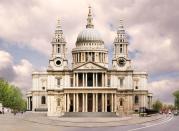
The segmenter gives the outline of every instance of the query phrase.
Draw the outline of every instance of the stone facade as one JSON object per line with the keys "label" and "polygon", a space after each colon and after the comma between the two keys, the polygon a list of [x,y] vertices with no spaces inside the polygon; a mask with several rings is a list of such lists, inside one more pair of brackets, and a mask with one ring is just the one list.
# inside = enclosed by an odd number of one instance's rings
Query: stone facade
{"label": "stone facade", "polygon": [[94,29],[94,26],[92,22],[93,18],[92,17],[91,9],[89,6],[89,11],[86,28],[79,33],[76,43],[76,47],[72,51],[72,69],[69,68],[66,53],[66,45],[67,43],[64,37],[59,19],[52,42],[52,54],[49,60],[49,65],[46,72],[33,72],[32,77],[32,89],[27,94],[27,109],[34,111],[47,111],[47,116],[62,116],[66,112],[114,112],[120,116],[129,114],[138,111],[139,107],[144,107],[151,108],[152,98],[152,94],[149,93],[147,87],[147,72],[138,72],[134,71],[131,65],[131,61],[128,56],[128,40],[121,20],[113,45],[114,50],[113,51],[112,67],[108,68],[108,50],[105,48],[104,43],[98,31]]}

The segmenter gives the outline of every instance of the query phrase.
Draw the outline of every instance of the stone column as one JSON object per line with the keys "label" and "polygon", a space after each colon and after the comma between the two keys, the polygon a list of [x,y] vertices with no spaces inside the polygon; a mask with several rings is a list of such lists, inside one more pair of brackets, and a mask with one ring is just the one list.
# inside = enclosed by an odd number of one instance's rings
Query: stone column
{"label": "stone column", "polygon": [[103,63],[103,53],[101,53],[101,60]]}
{"label": "stone column", "polygon": [[102,112],[104,112],[104,93],[102,93]]}
{"label": "stone column", "polygon": [[105,53],[103,53],[103,61],[105,64]]}
{"label": "stone column", "polygon": [[73,95],[73,111],[74,113],[76,111],[75,106],[76,108],[75,104],[76,106],[75,97],[75,92]]}
{"label": "stone column", "polygon": [[84,51],[84,62],[86,62],[86,55]]}
{"label": "stone column", "polygon": [[105,74],[105,86],[108,86],[107,74]]}
{"label": "stone column", "polygon": [[69,112],[70,101],[69,94],[68,92],[67,97],[67,112]]}
{"label": "stone column", "polygon": [[92,105],[93,109],[92,112],[95,112],[95,94],[93,92],[93,98],[92,103],[93,101],[93,107]]}
{"label": "stone column", "polygon": [[94,77],[94,81],[93,79],[94,83],[93,87],[96,87],[96,73],[93,73]]}
{"label": "stone column", "polygon": [[77,88],[79,83],[78,82],[79,77],[78,79],[78,72],[76,77],[77,79]]}
{"label": "stone column", "polygon": [[83,74],[83,88],[84,86],[84,72]]}
{"label": "stone column", "polygon": [[103,80],[104,74],[103,73],[101,74],[102,80],[102,87],[104,87],[104,78]]}
{"label": "stone column", "polygon": [[85,78],[86,80],[85,84],[86,82],[86,88],[87,86],[87,72],[86,74],[86,78]]}
{"label": "stone column", "polygon": [[106,63],[106,59],[105,58],[106,58],[106,54],[104,53],[104,63]]}
{"label": "stone column", "polygon": [[62,55],[63,49],[63,47],[60,43],[60,52]]}
{"label": "stone column", "polygon": [[75,53],[75,58],[77,64],[77,53]]}
{"label": "stone column", "polygon": [[113,96],[113,92],[111,95],[111,112],[114,112],[114,105]]}
{"label": "stone column", "polygon": [[94,72],[93,74],[93,88],[95,83],[94,76]]}
{"label": "stone column", "polygon": [[31,101],[31,97],[27,97],[29,98],[29,111],[31,108],[31,103],[30,105]]}
{"label": "stone column", "polygon": [[102,52],[102,62],[104,62],[104,58],[103,60],[104,56],[103,58],[104,54]]}
{"label": "stone column", "polygon": [[82,112],[85,112],[85,94],[83,92],[82,97]]}
{"label": "stone column", "polygon": [[31,101],[32,103],[32,97],[29,97],[29,110],[33,109],[32,108]]}
{"label": "stone column", "polygon": [[67,104],[66,100],[67,102],[66,98],[66,94],[64,94],[64,105],[65,111],[64,109],[65,113],[67,109],[66,108],[68,107],[66,106]]}
{"label": "stone column", "polygon": [[76,53],[76,64],[78,61],[77,62],[78,59],[78,53]]}
{"label": "stone column", "polygon": [[77,92],[76,97],[76,112],[79,112],[79,97]]}
{"label": "stone column", "polygon": [[116,104],[117,99],[116,101],[117,97],[116,99],[116,92],[114,95],[114,112],[116,112],[117,108],[117,102]]}
{"label": "stone column", "polygon": [[79,53],[77,53],[78,57],[78,63],[79,61]]}
{"label": "stone column", "polygon": [[96,73],[96,87],[98,87],[98,73]]}
{"label": "stone column", "polygon": [[86,92],[85,97],[85,112],[88,112],[88,94]]}
{"label": "stone column", "polygon": [[107,94],[105,92],[105,105],[104,103],[105,107],[105,112],[107,112]]}
{"label": "stone column", "polygon": [[103,82],[104,80],[104,87],[106,87],[106,83],[105,79],[106,73],[104,73]]}
{"label": "stone column", "polygon": [[96,101],[95,99],[96,103],[96,112],[98,112],[98,93],[96,93]]}
{"label": "stone column", "polygon": [[28,111],[29,109],[29,103],[28,96],[26,100],[27,102],[27,106],[26,107]]}
{"label": "stone column", "polygon": [[73,87],[75,87],[75,73],[73,73]]}

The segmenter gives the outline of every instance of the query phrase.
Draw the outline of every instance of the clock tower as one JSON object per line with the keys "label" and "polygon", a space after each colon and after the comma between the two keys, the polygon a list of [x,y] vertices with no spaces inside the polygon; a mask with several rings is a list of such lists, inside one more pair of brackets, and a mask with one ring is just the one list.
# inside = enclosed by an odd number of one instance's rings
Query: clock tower
{"label": "clock tower", "polygon": [[49,58],[49,64],[48,69],[49,71],[53,70],[51,71],[56,71],[63,70],[68,68],[68,61],[66,57],[66,41],[64,37],[62,28],[61,27],[60,21],[58,18],[56,30],[55,31],[54,36],[51,43],[52,45],[52,52],[50,60]]}
{"label": "clock tower", "polygon": [[117,32],[117,36],[115,37],[113,45],[114,45],[114,51],[113,55],[112,64],[113,69],[118,70],[130,70],[131,68],[131,61],[128,57],[128,44],[127,33],[126,35],[125,30],[121,19],[120,22],[120,24],[118,29]]}

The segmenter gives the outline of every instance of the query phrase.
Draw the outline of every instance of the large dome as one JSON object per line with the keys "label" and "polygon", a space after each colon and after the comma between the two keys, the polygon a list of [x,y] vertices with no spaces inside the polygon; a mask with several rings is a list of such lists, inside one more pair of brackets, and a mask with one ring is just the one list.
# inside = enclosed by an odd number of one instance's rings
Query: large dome
{"label": "large dome", "polygon": [[77,44],[78,42],[93,41],[102,41],[102,40],[101,36],[99,32],[93,28],[87,28],[85,29],[79,33],[77,39]]}

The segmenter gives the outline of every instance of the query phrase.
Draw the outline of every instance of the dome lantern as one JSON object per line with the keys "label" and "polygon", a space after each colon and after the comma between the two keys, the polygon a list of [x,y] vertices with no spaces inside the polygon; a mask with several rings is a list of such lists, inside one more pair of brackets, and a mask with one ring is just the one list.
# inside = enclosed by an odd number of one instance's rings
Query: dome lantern
{"label": "dome lantern", "polygon": [[92,22],[93,18],[92,19],[91,6],[89,6],[89,11],[88,15],[86,28],[94,28],[94,26]]}

